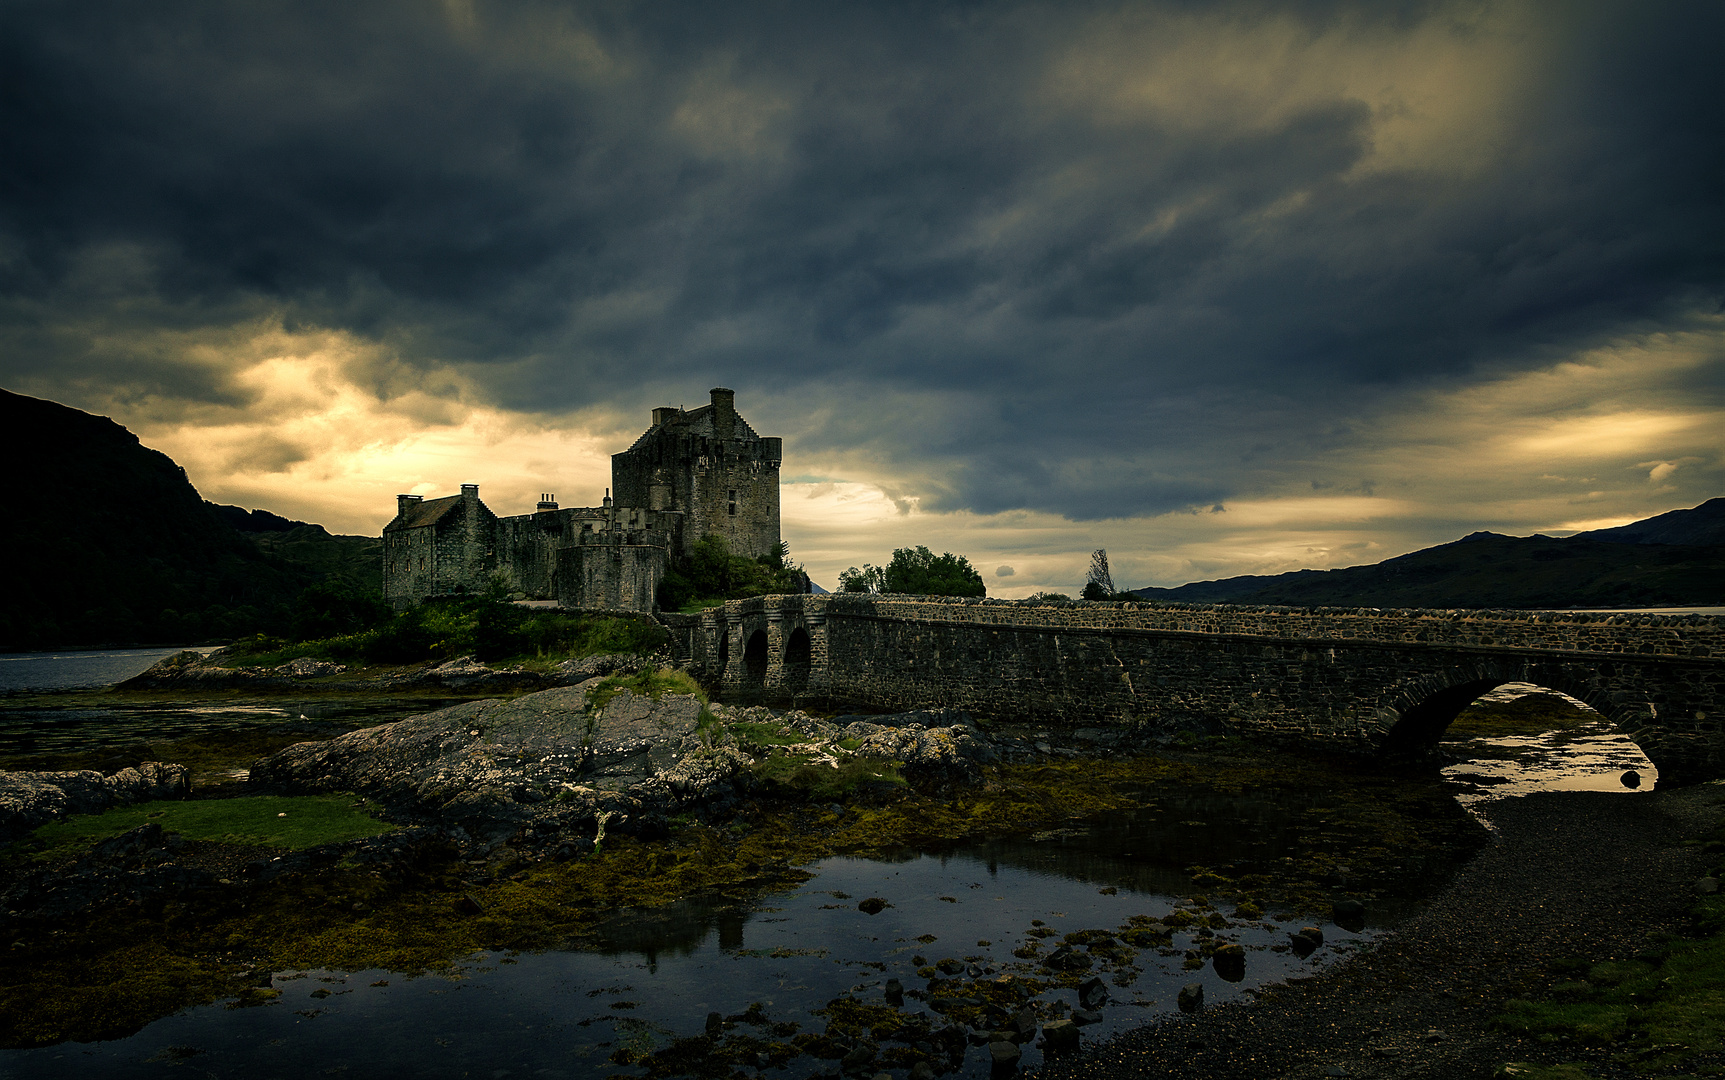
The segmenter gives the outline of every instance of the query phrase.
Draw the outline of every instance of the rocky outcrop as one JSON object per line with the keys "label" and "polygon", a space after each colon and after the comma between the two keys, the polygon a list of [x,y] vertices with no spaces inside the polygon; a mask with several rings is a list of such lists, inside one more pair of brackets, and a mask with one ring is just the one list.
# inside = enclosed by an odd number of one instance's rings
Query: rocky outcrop
{"label": "rocky outcrop", "polygon": [[731,730],[736,725],[761,725],[807,738],[805,743],[773,747],[834,764],[852,754],[894,762],[911,775],[965,776],[995,757],[987,738],[965,722],[931,728],[893,716],[837,725],[797,712],[705,705],[694,696],[670,694],[652,697],[621,690],[599,702],[600,679],[503,700],[469,702],[326,741],[293,745],[252,767],[252,786],[292,793],[350,791],[375,801],[396,818],[460,830],[471,838],[587,850],[604,832],[652,834],[672,812],[719,813],[734,807],[754,789],[757,757]]}
{"label": "rocky outcrop", "polygon": [[[866,717],[842,716],[828,722],[799,711],[780,711],[761,706],[731,707],[713,704],[710,711],[725,725],[740,723],[780,727],[806,736],[807,743],[788,745],[786,750],[819,753],[836,761],[843,756],[853,755],[896,762],[908,776],[966,778],[979,774],[981,767],[1000,759],[996,745],[971,723],[969,715],[959,711],[924,711]],[[854,746],[847,748],[840,744],[854,741]]]}
{"label": "rocky outcrop", "polygon": [[145,762],[107,777],[93,770],[62,772],[0,772],[0,840],[12,840],[46,823],[69,814],[96,813],[115,805],[160,799],[184,798],[190,791],[189,773],[183,765]]}
{"label": "rocky outcrop", "polygon": [[457,827],[475,837],[499,838],[518,833],[558,839],[596,836],[602,827],[613,832],[653,832],[667,814],[696,804],[708,808],[729,806],[748,785],[750,760],[731,746],[713,745],[710,731],[702,730],[702,703],[690,695],[639,696],[624,689],[596,707],[589,698],[601,680],[591,679],[578,686],[552,689],[505,701],[492,699],[470,702],[325,741],[294,745],[253,766],[252,785],[289,792],[354,791],[378,802],[397,816]]}

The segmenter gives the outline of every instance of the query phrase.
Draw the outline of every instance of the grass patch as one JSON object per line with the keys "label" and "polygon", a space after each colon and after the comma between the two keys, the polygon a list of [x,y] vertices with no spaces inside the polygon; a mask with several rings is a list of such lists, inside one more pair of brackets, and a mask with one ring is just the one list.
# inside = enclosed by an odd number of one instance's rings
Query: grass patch
{"label": "grass patch", "polygon": [[1572,959],[1552,963],[1553,982],[1538,999],[1513,999],[1506,1002],[1496,1024],[1516,1034],[1554,1043],[1571,1041],[1605,1049],[1614,1063],[1638,1072],[1665,1072],[1686,1067],[1696,1055],[1715,1055],[1725,1046],[1725,897],[1704,897],[1691,912],[1693,937],[1671,941],[1635,959],[1594,962]]}
{"label": "grass patch", "polygon": [[394,825],[375,819],[356,806],[351,796],[324,795],[295,797],[264,796],[188,801],[159,801],[114,808],[100,814],[75,816],[41,826],[32,835],[38,858],[49,859],[68,854],[152,822],[189,840],[205,840],[294,850],[378,835],[396,829]]}
{"label": "grass patch", "polygon": [[657,699],[665,693],[693,695],[705,705],[708,700],[706,693],[693,678],[683,672],[665,668],[644,670],[631,675],[615,675],[606,678],[588,694],[588,707],[592,710],[600,709],[621,691],[627,690],[636,695]]}
{"label": "grass patch", "polygon": [[812,754],[772,753],[755,767],[755,775],[764,782],[769,794],[817,801],[840,797],[864,787],[903,787],[907,783],[896,763],[854,758],[839,760],[836,765],[816,760]]}
{"label": "grass patch", "polygon": [[728,730],[736,737],[739,743],[750,746],[765,747],[795,745],[810,741],[809,738],[781,725],[749,722],[738,722],[729,726]]}

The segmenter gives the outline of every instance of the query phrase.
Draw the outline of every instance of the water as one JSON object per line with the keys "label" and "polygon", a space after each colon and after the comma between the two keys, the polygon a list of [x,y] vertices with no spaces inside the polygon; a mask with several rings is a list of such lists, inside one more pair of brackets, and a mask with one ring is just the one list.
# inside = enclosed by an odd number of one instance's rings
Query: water
{"label": "water", "polygon": [[[1330,850],[1365,847],[1330,803],[1334,792],[1278,789],[1229,794],[1146,791],[1143,808],[1100,821],[888,860],[826,859],[802,887],[743,905],[696,896],[659,909],[621,912],[598,929],[592,950],[470,957],[453,976],[406,977],[381,971],[278,973],[279,1000],[257,1008],[194,1007],[115,1041],[0,1052],[0,1077],[156,1077],[184,1068],[208,1076],[289,1077],[387,1067],[445,1075],[582,1077],[641,1076],[645,1069],[611,1060],[619,1049],[651,1050],[703,1033],[709,1012],[735,1016],[756,1005],[767,1020],[819,1034],[827,1020],[816,1012],[841,997],[881,1005],[887,978],[914,992],[927,985],[914,961],[962,960],[981,979],[1031,976],[1036,961],[1014,956],[1040,921],[1055,932],[1119,929],[1134,916],[1163,917],[1192,896],[1191,864],[1202,863],[1237,877],[1305,858],[1317,833]],[[1217,933],[1246,948],[1246,977],[1229,983],[1210,966],[1188,970],[1185,953],[1198,943],[1194,927],[1102,974],[1111,999],[1082,1037],[1088,1044],[1169,1013],[1181,985],[1200,982],[1209,1004],[1240,1000],[1262,985],[1323,970],[1406,917],[1447,878],[1454,866],[1421,863],[1405,873],[1374,879],[1367,924],[1351,931],[1324,921],[1325,945],[1306,960],[1288,950],[1288,934],[1311,919],[1237,918],[1232,904],[1219,904],[1230,925]],[[351,726],[435,707],[435,703],[371,701],[311,705],[273,701],[90,706],[85,704],[0,710],[0,752],[62,748],[300,723]],[[1489,800],[1553,786],[1627,791],[1619,778],[1626,767],[1639,770],[1649,791],[1657,775],[1630,742],[1597,726],[1537,736],[1467,741],[1467,760],[1445,770],[1460,802],[1489,813]],[[780,1068],[752,1063],[747,1071],[777,1078],[837,1072],[839,1063],[802,1055]],[[958,1075],[978,1079],[989,1072],[986,1049],[972,1046]],[[1077,1006],[1075,991],[1055,988],[1039,998],[1045,1013]],[[945,1023],[912,994],[902,1010]],[[730,1032],[783,1043],[785,1039],[741,1023]],[[871,916],[857,907],[869,896],[891,905]],[[1023,1065],[1037,1065],[1041,1051],[1025,1043]]]}
{"label": "water", "polygon": [[[0,654],[0,695],[24,692],[98,688],[113,685],[142,673],[158,661],[186,650],[179,648],[153,648],[40,653]],[[208,654],[214,647],[200,647],[196,651]]]}
{"label": "water", "polygon": [[1600,791],[1626,793],[1654,790],[1659,771],[1634,742],[1616,731],[1608,720],[1573,697],[1524,683],[1507,683],[1483,697],[1480,702],[1507,702],[1536,691],[1567,700],[1579,716],[1592,718],[1574,726],[1534,734],[1446,739],[1443,748],[1464,759],[1441,770],[1452,783],[1459,803],[1488,818],[1490,801],[1542,791]]}
{"label": "water", "polygon": [[[298,1076],[390,1062],[434,1064],[439,1075],[532,1075],[586,1077],[642,1074],[607,1060],[623,1044],[661,1046],[702,1032],[709,1011],[735,1015],[760,1002],[768,1018],[820,1033],[825,1021],[809,1012],[845,994],[880,1004],[885,980],[897,976],[909,990],[926,984],[916,975],[913,957],[967,959],[994,976],[1035,967],[1012,956],[1037,918],[1061,932],[1122,926],[1133,914],[1166,915],[1173,898],[1130,888],[1130,866],[1111,895],[1090,881],[1037,869],[1047,844],[1021,840],[939,856],[919,855],[892,864],[838,857],[818,863],[813,881],[743,910],[685,901],[657,911],[622,915],[603,928],[595,951],[475,957],[459,977],[404,978],[383,972],[299,973],[276,979],[282,998],[255,1009],[195,1008],[156,1023],[130,1038],[86,1046],[62,1046],[0,1055],[0,1075],[148,1077],[183,1062],[211,1075]],[[1375,934],[1325,925],[1326,945],[1305,961],[1286,951],[1283,923],[1243,923],[1230,932],[1247,948],[1246,976],[1234,984],[1209,969],[1184,971],[1181,957],[1140,951],[1130,986],[1111,985],[1103,1022],[1084,1030],[1087,1041],[1112,1035],[1172,1009],[1179,986],[1200,981],[1210,1004],[1241,999],[1256,986],[1324,968]],[[775,1077],[837,1070],[804,1055],[784,1069],[751,1070]],[[986,1051],[973,1046],[958,1076],[981,1078],[989,1073]],[[872,916],[857,909],[861,897],[881,897],[893,905]],[[1053,990],[1042,999],[1078,1005],[1072,990]],[[905,1013],[930,1013],[926,1004],[907,998]],[[1027,1043],[1024,1064],[1040,1062],[1040,1051]],[[1196,939],[1181,932],[1173,946],[1183,951]]]}

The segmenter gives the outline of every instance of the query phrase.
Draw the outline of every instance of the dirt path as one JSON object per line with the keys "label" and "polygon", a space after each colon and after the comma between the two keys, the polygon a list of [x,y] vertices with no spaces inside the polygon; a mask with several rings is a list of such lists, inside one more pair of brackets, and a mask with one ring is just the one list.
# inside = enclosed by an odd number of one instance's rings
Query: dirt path
{"label": "dirt path", "polygon": [[1264,992],[1251,1004],[1221,1007],[1132,1031],[1073,1060],[1052,1062],[1038,1074],[1044,1080],[1110,1080],[1117,1077],[1224,1078],[1390,1077],[1447,1080],[1488,1077],[1504,1062],[1578,1060],[1585,1052],[1522,1041],[1490,1026],[1504,999],[1545,986],[1544,963],[1560,957],[1625,958],[1643,950],[1657,932],[1683,930],[1704,857],[1695,849],[1677,846],[1720,819],[1720,788],[1696,787],[1640,795],[1586,792],[1549,793],[1495,803],[1489,812],[1499,840],[1479,854],[1431,906],[1396,933],[1339,969]]}

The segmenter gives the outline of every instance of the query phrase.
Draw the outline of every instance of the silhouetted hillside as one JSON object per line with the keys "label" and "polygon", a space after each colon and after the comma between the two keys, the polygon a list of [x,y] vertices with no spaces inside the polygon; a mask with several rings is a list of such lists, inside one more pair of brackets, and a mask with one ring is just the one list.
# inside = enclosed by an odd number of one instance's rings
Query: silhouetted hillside
{"label": "silhouetted hillside", "polygon": [[1725,499],[1715,499],[1692,510],[1677,511],[1626,526],[1563,538],[1508,536],[1486,532],[1375,564],[1324,571],[1306,570],[1271,576],[1244,576],[1165,589],[1146,588],[1133,591],[1146,599],[1309,606],[1552,608],[1583,607],[1708,606],[1725,604],[1725,545],[1718,543],[1669,543],[1659,537],[1717,537],[1725,516]]}
{"label": "silhouetted hillside", "polygon": [[[266,551],[223,519],[233,508],[216,508],[202,500],[180,467],[162,453],[141,446],[136,436],[112,421],[51,402],[0,390],[0,442],[15,479],[8,524],[11,575],[0,612],[0,648],[25,649],[87,644],[197,641],[286,625],[296,598],[307,585],[332,575],[357,587],[377,588],[377,579],[350,565],[359,548],[318,528],[290,522],[290,532],[260,534],[278,538],[275,551]],[[312,530],[328,540],[294,543],[295,533]]]}
{"label": "silhouetted hillside", "polygon": [[1580,533],[1570,538],[1636,544],[1711,546],[1725,545],[1725,496],[1707,501],[1696,508],[1676,510],[1624,526]]}

